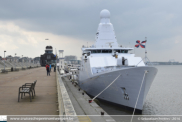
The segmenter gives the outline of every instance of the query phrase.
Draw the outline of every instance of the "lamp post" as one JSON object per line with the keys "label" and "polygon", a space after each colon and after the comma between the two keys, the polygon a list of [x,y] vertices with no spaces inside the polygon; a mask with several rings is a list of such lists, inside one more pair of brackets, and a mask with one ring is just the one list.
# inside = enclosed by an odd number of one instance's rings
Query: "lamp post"
{"label": "lamp post", "polygon": [[4,51],[4,72],[5,70],[5,52],[7,51]]}
{"label": "lamp post", "polygon": [[16,52],[15,54],[15,71],[16,69]]}
{"label": "lamp post", "polygon": [[21,65],[23,69],[23,54],[22,56]]}
{"label": "lamp post", "polygon": [[27,64],[28,60],[28,57],[26,57],[26,65],[28,69],[28,62]]}

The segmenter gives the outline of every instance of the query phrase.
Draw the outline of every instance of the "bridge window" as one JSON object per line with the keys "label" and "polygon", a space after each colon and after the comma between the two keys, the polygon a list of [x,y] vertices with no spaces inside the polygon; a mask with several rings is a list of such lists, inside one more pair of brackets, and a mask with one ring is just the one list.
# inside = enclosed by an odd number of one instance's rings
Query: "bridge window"
{"label": "bridge window", "polygon": [[99,50],[91,50],[91,53],[101,53],[103,51]]}
{"label": "bridge window", "polygon": [[121,53],[128,53],[128,50],[121,50]]}
{"label": "bridge window", "polygon": [[[97,53],[112,53],[112,50],[108,49],[109,50],[90,50],[92,54]],[[114,50],[115,52],[122,53],[128,53],[128,50]]]}
{"label": "bridge window", "polygon": [[91,53],[96,53],[96,50],[91,50]]}
{"label": "bridge window", "polygon": [[97,50],[97,53],[101,53],[102,51],[101,50]]}
{"label": "bridge window", "polygon": [[102,50],[102,53],[108,53],[108,50]]}
{"label": "bridge window", "polygon": [[120,53],[122,51],[120,50],[116,50],[114,51]]}
{"label": "bridge window", "polygon": [[102,50],[102,53],[112,53],[112,50]]}

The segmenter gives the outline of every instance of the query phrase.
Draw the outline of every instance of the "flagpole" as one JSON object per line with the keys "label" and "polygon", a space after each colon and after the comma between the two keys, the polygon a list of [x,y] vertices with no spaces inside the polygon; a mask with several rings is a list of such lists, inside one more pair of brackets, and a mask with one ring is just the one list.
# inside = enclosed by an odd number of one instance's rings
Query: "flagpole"
{"label": "flagpole", "polygon": [[147,50],[146,49],[147,37],[145,37],[145,42],[146,40],[145,45],[145,64],[148,64],[146,63],[147,59],[146,61],[147,57]]}

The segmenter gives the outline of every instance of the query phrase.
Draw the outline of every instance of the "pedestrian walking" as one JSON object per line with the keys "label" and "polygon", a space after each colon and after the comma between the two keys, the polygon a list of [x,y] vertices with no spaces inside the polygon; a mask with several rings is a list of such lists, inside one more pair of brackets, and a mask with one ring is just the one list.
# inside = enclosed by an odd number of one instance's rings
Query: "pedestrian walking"
{"label": "pedestrian walking", "polygon": [[54,72],[56,72],[56,64],[54,67]]}
{"label": "pedestrian walking", "polygon": [[49,67],[50,67],[50,73],[51,71],[51,63]]}
{"label": "pedestrian walking", "polygon": [[50,65],[46,64],[47,76],[49,75],[50,76],[49,66]]}

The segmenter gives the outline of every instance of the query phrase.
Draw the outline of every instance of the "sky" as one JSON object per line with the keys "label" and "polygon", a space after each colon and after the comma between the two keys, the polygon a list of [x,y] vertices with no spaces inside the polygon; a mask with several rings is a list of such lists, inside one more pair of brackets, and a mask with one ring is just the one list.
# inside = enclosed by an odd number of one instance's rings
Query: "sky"
{"label": "sky", "polygon": [[[147,55],[150,61],[168,61],[172,59],[176,61],[182,62],[182,56],[178,56],[182,51],[182,18],[181,14],[182,8],[182,0],[176,0],[136,0],[131,1],[121,0],[79,0],[31,0],[27,1],[23,0],[18,0],[14,1],[10,0],[5,0],[0,2],[0,56],[4,56],[4,50],[7,50],[6,55],[15,55],[15,53],[19,56],[37,57],[44,53],[46,45],[50,45],[53,46],[54,50],[64,50],[64,55],[76,55],[80,60],[81,54],[81,49],[82,45],[92,45],[95,41],[95,37],[100,19],[100,14],[101,10],[106,9],[110,11],[111,15],[110,20],[114,27],[117,39],[120,45],[127,47],[134,47],[137,39],[143,41],[147,36],[147,43],[146,47],[147,51]],[[144,57],[145,48],[135,48],[133,52],[137,55],[135,56]]]}

